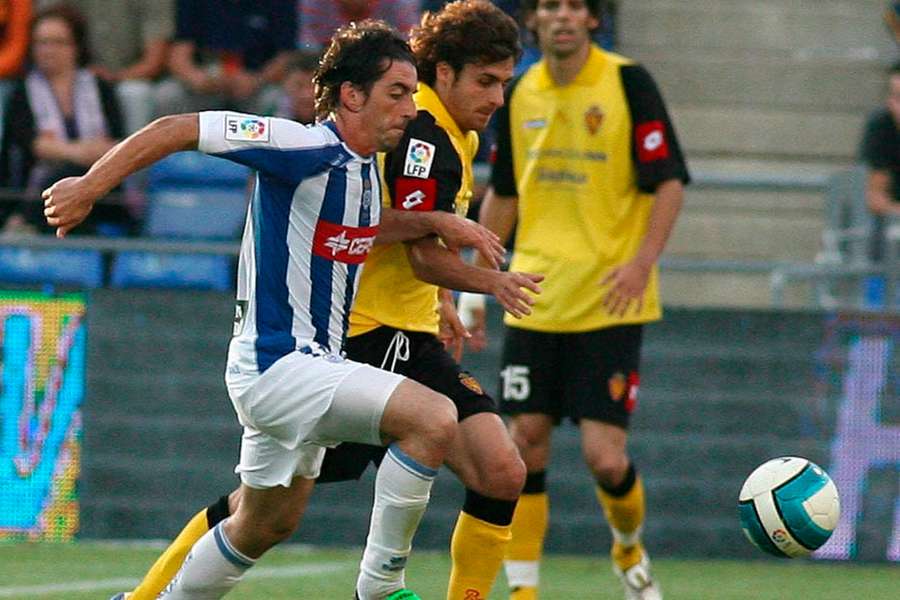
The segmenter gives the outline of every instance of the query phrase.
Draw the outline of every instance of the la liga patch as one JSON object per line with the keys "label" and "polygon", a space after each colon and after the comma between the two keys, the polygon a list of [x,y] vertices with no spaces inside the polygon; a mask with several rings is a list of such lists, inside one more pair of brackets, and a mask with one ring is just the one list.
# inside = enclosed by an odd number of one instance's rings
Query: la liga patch
{"label": "la liga patch", "polygon": [[263,117],[259,118],[242,115],[227,115],[225,122],[226,126],[225,139],[231,141],[269,142],[270,138],[270,119]]}

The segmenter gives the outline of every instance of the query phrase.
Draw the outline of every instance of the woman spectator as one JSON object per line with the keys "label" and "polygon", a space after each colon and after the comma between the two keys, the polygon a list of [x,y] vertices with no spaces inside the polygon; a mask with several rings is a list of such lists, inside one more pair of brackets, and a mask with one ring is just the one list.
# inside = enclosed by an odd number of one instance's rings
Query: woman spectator
{"label": "woman spectator", "polygon": [[[37,199],[42,189],[63,177],[83,174],[89,166],[116,143],[123,135],[122,117],[113,89],[85,68],[90,58],[87,43],[87,26],[81,14],[69,6],[56,5],[38,12],[32,22],[30,53],[31,63],[24,80],[17,84],[4,111],[4,135],[0,149],[0,186],[24,190],[30,200],[6,212],[5,229],[28,229],[43,225],[42,205]],[[124,206],[106,205],[94,222],[115,222],[126,228],[131,226],[131,218]]]}

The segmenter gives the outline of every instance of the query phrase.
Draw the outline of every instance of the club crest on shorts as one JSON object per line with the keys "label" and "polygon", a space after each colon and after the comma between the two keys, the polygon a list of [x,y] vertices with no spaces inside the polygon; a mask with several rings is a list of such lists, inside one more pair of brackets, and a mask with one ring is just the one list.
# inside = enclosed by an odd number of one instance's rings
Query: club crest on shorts
{"label": "club crest on shorts", "polygon": [[458,375],[461,384],[477,394],[483,395],[483,391],[478,381],[470,374],[466,372],[462,372]]}
{"label": "club crest on shorts", "polygon": [[625,375],[621,372],[616,372],[609,378],[608,383],[609,393],[612,400],[619,403],[624,398],[627,387],[627,381]]}

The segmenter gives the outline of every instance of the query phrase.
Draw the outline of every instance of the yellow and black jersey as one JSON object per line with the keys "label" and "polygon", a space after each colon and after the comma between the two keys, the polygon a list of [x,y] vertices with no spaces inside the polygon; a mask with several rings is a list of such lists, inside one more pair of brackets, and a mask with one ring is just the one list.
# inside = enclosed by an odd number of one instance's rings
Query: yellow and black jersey
{"label": "yellow and black jersey", "polygon": [[579,332],[615,325],[653,321],[661,316],[656,268],[652,273],[640,312],[620,318],[609,314],[602,306],[603,291],[598,284],[610,269],[634,257],[644,237],[657,186],[670,178],[689,182],[688,171],[664,102],[649,72],[626,58],[593,47],[586,65],[569,85],[556,85],[543,61],[532,66],[510,87],[506,104],[497,114],[498,139],[491,180],[497,195],[518,196],[518,220],[512,269],[546,275],[531,315],[518,321],[506,315],[508,325],[546,332]]}
{"label": "yellow and black jersey", "polygon": [[[442,210],[465,216],[473,189],[472,162],[479,146],[476,132],[461,132],[432,88],[420,83],[415,99],[419,114],[408,126],[396,150],[381,157],[385,204],[399,210],[420,211]],[[437,287],[416,279],[403,244],[375,245],[365,263],[358,293],[350,318],[350,336],[360,335],[383,325],[405,330],[438,333]]]}

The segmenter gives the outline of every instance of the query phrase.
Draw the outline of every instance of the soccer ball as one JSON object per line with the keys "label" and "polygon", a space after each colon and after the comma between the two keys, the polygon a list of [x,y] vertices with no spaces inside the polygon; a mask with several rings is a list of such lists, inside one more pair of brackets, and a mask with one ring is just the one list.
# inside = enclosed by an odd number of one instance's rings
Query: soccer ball
{"label": "soccer ball", "polygon": [[742,529],[750,541],[761,550],[776,556],[793,558],[807,555],[821,546],[827,541],[837,524],[840,511],[839,495],[833,481],[823,469],[806,459],[798,457],[780,457],[768,461],[756,468],[745,481],[739,495],[739,510]]}

